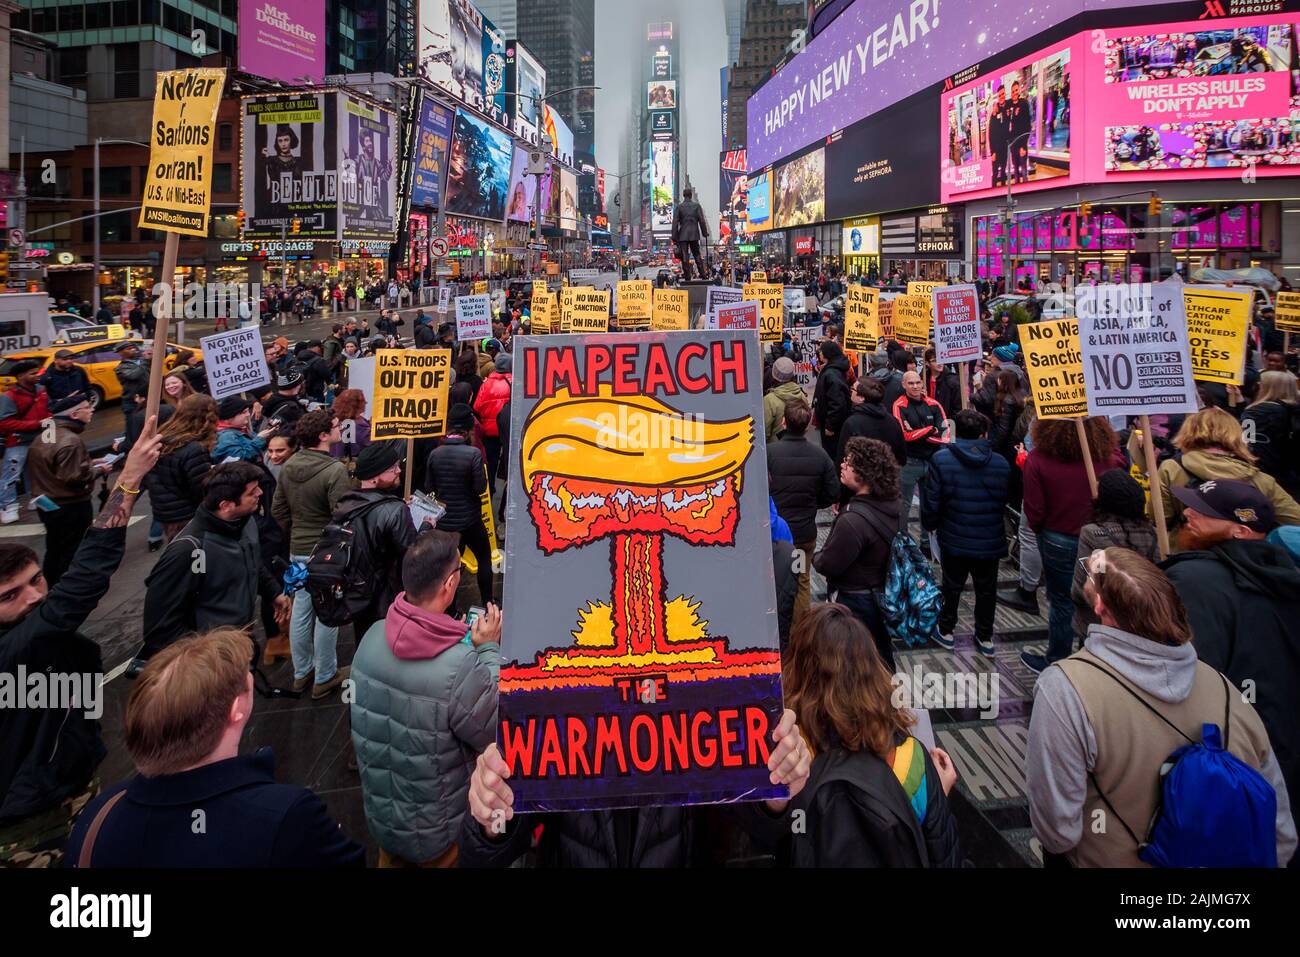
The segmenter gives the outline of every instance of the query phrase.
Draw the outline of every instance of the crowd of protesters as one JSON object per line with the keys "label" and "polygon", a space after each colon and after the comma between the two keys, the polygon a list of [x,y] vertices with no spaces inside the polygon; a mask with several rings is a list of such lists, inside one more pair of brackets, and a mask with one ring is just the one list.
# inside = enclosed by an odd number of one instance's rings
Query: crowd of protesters
{"label": "crowd of protesters", "polygon": [[[327,299],[341,313],[371,302],[378,316],[336,322],[326,339],[267,344],[268,387],[214,401],[199,361],[183,361],[165,378],[159,415],[145,420],[149,357],[123,352],[124,459],[91,459],[80,434],[94,412],[69,364],[13,368],[17,384],[0,398],[0,433],[6,440],[0,508],[16,511],[20,486],[57,507],[39,512],[46,539],[43,557],[22,544],[0,544],[0,671],[103,672],[99,645],[80,634],[124,557],[126,527],[141,495],[149,496],[155,561],[148,577],[122,737],[138,774],[102,792],[95,772],[105,754],[99,722],[82,710],[0,710],[0,863],[22,866],[362,866],[366,853],[306,787],[277,782],[271,752],[240,753],[239,739],[256,706],[260,664],[291,663],[291,694],[326,701],[344,689],[368,832],[383,867],[507,866],[523,856],[554,866],[680,866],[705,861],[712,831],[731,827],[788,866],[958,866],[968,862],[948,797],[959,776],[950,757],[915,736],[917,717],[891,693],[898,648],[883,601],[908,536],[937,571],[938,621],[920,645],[954,651],[961,598],[970,581],[974,596],[973,650],[989,662],[999,655],[998,606],[1041,617],[1038,589],[1046,591],[1046,647],[1015,662],[1038,678],[1026,770],[1030,818],[1048,861],[1083,866],[1135,865],[1140,841],[1118,828],[1099,835],[1085,824],[1100,806],[1141,827],[1153,816],[1160,763],[1203,722],[1226,723],[1224,745],[1276,794],[1270,841],[1278,865],[1289,862],[1297,842],[1288,797],[1300,783],[1300,680],[1294,622],[1300,619],[1299,399],[1287,356],[1268,357],[1240,389],[1203,392],[1195,415],[1154,418],[1147,437],[1130,421],[1086,420],[1084,449],[1073,423],[1037,418],[1010,316],[985,318],[986,357],[971,367],[966,401],[955,370],[892,339],[872,353],[845,352],[842,327],[828,320],[811,357],[788,340],[767,349],[763,409],[785,706],[767,761],[773,782],[789,785],[789,799],[715,807],[659,807],[515,817],[508,769],[494,743],[502,622],[492,564],[513,452],[510,419],[514,335],[528,333],[527,300],[507,297],[489,340],[457,344],[453,325],[419,311],[408,329],[399,312],[419,291],[398,283],[267,290],[261,319],[309,318]],[[402,347],[454,349],[446,436],[417,442],[408,462],[401,442],[374,441],[364,392],[348,381],[348,360]],[[844,292],[842,272],[791,268],[768,273],[824,302]],[[327,597],[304,585],[346,534],[350,564]],[[231,822],[222,842],[201,841],[189,826],[198,793],[210,820]],[[402,480],[441,503],[440,517],[417,528]],[[998,593],[1000,564],[1013,552],[1021,573],[1015,591]],[[1170,532],[1173,554],[1161,564],[1155,522]],[[357,643],[350,663],[339,660],[340,629]],[[1148,476],[1141,448],[1150,442],[1161,464]],[[812,362],[816,383],[798,383],[796,364]],[[109,491],[96,513],[91,492],[102,475]],[[461,582],[466,554],[476,560],[475,582]],[[1251,701],[1223,689],[1258,683]],[[818,822],[801,840],[796,813]]]}

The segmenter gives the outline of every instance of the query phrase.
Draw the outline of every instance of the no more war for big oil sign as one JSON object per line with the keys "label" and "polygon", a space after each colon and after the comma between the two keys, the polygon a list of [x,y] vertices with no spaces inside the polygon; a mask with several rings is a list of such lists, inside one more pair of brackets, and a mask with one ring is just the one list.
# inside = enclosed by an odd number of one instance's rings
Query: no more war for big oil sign
{"label": "no more war for big oil sign", "polygon": [[1196,392],[1191,363],[1181,284],[1164,283],[1160,284],[1107,284],[1079,287],[1076,291],[1076,304],[1089,414],[1093,416],[1196,413]]}
{"label": "no more war for big oil sign", "polygon": [[437,437],[445,434],[451,364],[451,349],[434,349],[430,350],[377,350],[376,355],[372,439],[413,438]]}

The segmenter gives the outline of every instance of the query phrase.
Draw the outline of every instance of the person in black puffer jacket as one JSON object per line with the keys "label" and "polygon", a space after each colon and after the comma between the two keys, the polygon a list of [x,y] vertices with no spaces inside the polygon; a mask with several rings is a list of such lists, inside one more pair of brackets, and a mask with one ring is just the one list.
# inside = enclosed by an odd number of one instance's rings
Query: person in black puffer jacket
{"label": "person in black puffer jacket", "polygon": [[[849,439],[855,437],[872,438],[883,442],[890,447],[900,466],[906,464],[907,454],[901,428],[897,421],[882,405],[886,387],[880,379],[869,376],[858,379],[852,391],[852,408],[841,432],[836,460],[842,461],[845,448]],[[851,496],[841,489],[840,504],[845,505]]]}
{"label": "person in black puffer jacket", "polygon": [[961,595],[969,575],[975,582],[975,637],[977,649],[988,656],[994,655],[993,630],[997,598],[998,564],[1008,553],[1005,518],[1011,468],[985,437],[987,421],[982,414],[973,410],[961,410],[955,417],[957,441],[933,454],[921,487],[921,527],[938,533],[942,569],[944,602],[938,623],[940,644],[951,649]]}
{"label": "person in black puffer jacket", "polygon": [[[953,414],[961,408],[961,395],[960,378],[955,366],[944,366],[937,361],[935,348],[927,348],[924,354],[925,370],[924,376],[927,394],[938,402],[946,410]],[[901,376],[895,397],[902,396]]]}
{"label": "person in black puffer jacket", "polygon": [[784,432],[781,438],[767,446],[770,493],[780,516],[789,523],[795,551],[802,551],[805,557],[800,574],[793,619],[796,624],[810,606],[810,579],[807,559],[815,549],[817,536],[816,516],[819,509],[828,507],[837,500],[840,490],[833,462],[823,449],[808,441],[805,434],[810,421],[810,412],[806,403],[797,399],[786,403],[782,424]]}
{"label": "person in black puffer jacket", "polygon": [[1253,438],[1249,443],[1250,451],[1257,457],[1260,470],[1273,477],[1293,499],[1300,495],[1300,397],[1295,376],[1285,371],[1268,371],[1261,374],[1259,391],[1255,400],[1242,415],[1243,429],[1253,428]]}
{"label": "person in black puffer jacket", "polygon": [[203,480],[212,467],[211,452],[216,440],[218,419],[216,403],[210,396],[197,394],[186,397],[159,433],[162,440],[162,456],[145,480],[150,497],[154,518],[162,524],[165,538],[168,543],[193,518],[204,496]]}
{"label": "person in black puffer jacket", "polygon": [[468,442],[476,421],[469,405],[458,404],[451,407],[448,414],[447,434],[442,443],[429,454],[425,471],[425,490],[434,494],[448,509],[438,524],[439,530],[459,532],[463,545],[469,548],[476,558],[480,605],[484,607],[493,600],[492,547],[482,515],[480,498],[487,488],[487,475],[483,454]]}
{"label": "person in black puffer jacket", "polygon": [[838,437],[850,409],[850,398],[848,381],[849,363],[841,348],[833,340],[827,339],[820,344],[819,351],[823,366],[816,382],[812,406],[815,420],[821,432],[823,447],[832,452],[838,450]]}

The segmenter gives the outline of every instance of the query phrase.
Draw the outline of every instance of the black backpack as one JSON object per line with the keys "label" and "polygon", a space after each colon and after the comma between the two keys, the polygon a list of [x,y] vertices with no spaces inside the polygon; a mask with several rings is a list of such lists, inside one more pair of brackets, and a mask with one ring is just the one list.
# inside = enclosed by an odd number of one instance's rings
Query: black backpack
{"label": "black backpack", "polygon": [[306,562],[307,574],[305,589],[311,597],[317,620],[326,626],[337,627],[350,622],[368,606],[373,596],[373,558],[363,540],[357,537],[354,526],[358,519],[380,505],[389,504],[393,499],[385,498],[349,512],[346,519],[341,520],[337,513],[325,527],[319,540]]}

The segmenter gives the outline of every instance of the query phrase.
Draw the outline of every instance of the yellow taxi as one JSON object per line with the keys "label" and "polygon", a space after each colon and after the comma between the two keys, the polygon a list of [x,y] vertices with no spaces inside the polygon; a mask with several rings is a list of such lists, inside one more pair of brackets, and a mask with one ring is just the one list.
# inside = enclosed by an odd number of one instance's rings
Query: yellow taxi
{"label": "yellow taxi", "polygon": [[[104,402],[119,400],[122,394],[121,386],[114,369],[122,357],[117,350],[130,343],[146,350],[151,347],[153,341],[124,338],[70,344],[58,344],[40,349],[11,353],[0,359],[0,391],[9,390],[16,382],[11,370],[18,361],[35,359],[42,362],[42,375],[52,362],[55,353],[66,349],[73,354],[73,361],[83,368],[91,384],[92,393],[91,402],[96,407]],[[175,365],[182,350],[196,355],[201,361],[202,355],[200,348],[166,343],[165,371],[170,371]]]}

